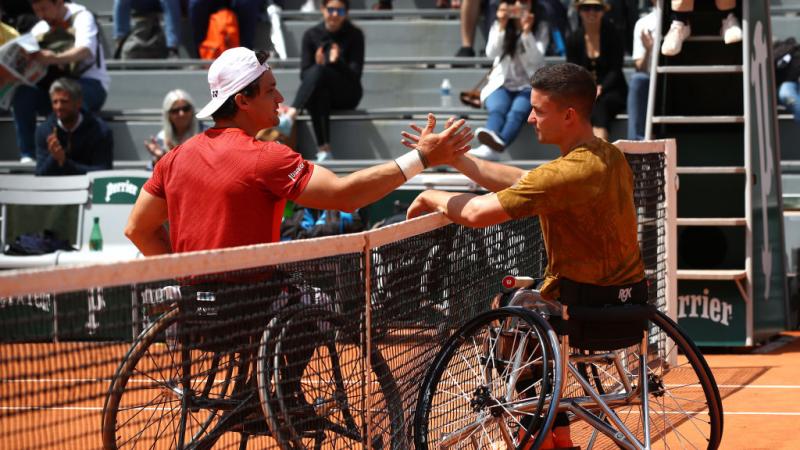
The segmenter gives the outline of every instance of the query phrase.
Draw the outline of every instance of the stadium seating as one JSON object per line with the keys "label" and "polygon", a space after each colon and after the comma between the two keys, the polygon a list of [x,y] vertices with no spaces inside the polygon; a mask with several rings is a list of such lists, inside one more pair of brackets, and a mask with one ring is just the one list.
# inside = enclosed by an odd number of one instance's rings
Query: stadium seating
{"label": "stadium seating", "polygon": [[[363,81],[365,93],[357,111],[336,113],[333,117],[332,145],[337,159],[354,160],[391,158],[403,151],[398,135],[412,121],[421,121],[427,111],[459,115],[466,118],[473,127],[483,125],[486,111],[464,107],[457,101],[457,93],[472,86],[487,69],[480,67],[489,63],[487,58],[475,58],[476,66],[451,69],[453,52],[460,45],[458,11],[434,9],[434,0],[394,0],[394,11],[371,11],[372,0],[351,1],[353,20],[365,31],[367,42],[367,61]],[[159,107],[164,94],[172,88],[181,87],[190,92],[198,104],[203,104],[208,97],[204,66],[195,60],[184,59],[177,61],[149,62],[144,70],[118,61],[109,61],[112,80],[111,92],[101,115],[108,121],[115,137],[115,167],[144,167],[149,157],[141,143],[160,129]],[[290,103],[299,84],[299,44],[303,32],[318,20],[318,13],[300,13],[299,8],[304,0],[289,0],[284,15],[285,37],[290,60],[273,62],[280,90]],[[776,2],[772,20],[774,37],[784,37],[796,32],[800,25],[800,0],[782,0]],[[528,126],[506,153],[513,159],[544,160],[554,157],[555,149],[539,145]],[[19,167],[12,123],[8,115],[0,116],[0,136],[7,144],[0,150],[0,170],[31,170]],[[779,124],[784,158],[800,160],[800,148],[789,144],[800,140],[800,128],[784,115]],[[82,0],[83,4],[96,12],[108,45],[112,40],[112,3],[106,0]],[[306,157],[314,157],[315,146],[308,117],[300,116],[297,147]],[[453,86],[452,106],[443,108],[438,90],[443,78],[448,78]],[[612,127],[612,139],[624,138],[626,116],[621,115]],[[262,21],[257,32],[264,48],[267,44],[267,25]],[[481,49],[486,41],[483,34],[478,31],[475,48]],[[632,63],[629,57],[626,61],[626,76],[632,72]],[[188,26],[184,26],[184,42],[189,42]],[[181,52],[188,59],[188,51],[185,45]]]}

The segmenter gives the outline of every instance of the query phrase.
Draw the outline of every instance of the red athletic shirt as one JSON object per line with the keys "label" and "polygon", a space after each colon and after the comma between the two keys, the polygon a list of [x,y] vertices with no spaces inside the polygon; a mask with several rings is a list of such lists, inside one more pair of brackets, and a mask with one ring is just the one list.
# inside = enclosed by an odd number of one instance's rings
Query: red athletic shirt
{"label": "red athletic shirt", "polygon": [[171,245],[175,253],[274,242],[279,240],[280,225],[286,199],[296,199],[305,188],[313,172],[313,165],[287,146],[278,143],[258,141],[237,128],[212,128],[194,137],[166,154],[155,166],[153,175],[143,187],[151,195],[166,199],[167,203]]}

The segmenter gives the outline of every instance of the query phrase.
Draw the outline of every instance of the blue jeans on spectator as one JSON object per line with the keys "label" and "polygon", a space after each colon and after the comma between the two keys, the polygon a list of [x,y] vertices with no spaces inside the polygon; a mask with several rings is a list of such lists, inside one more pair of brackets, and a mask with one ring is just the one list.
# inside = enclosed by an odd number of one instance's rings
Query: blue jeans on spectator
{"label": "blue jeans on spectator", "polygon": [[[17,143],[20,150],[21,156],[35,158],[35,141],[34,137],[36,126],[36,115],[48,115],[52,110],[49,94],[45,89],[35,86],[20,85],[15,92],[12,102],[12,111],[17,138]],[[82,90],[82,108],[94,113],[100,110],[106,99],[107,93],[100,82],[96,79],[82,78],[78,80]]]}
{"label": "blue jeans on spectator", "polygon": [[649,86],[650,79],[649,74],[642,72],[634,72],[629,81],[629,88],[627,100],[628,126],[627,138],[631,140],[643,140],[645,134],[646,116]]}
{"label": "blue jeans on spectator", "polygon": [[507,146],[511,144],[517,136],[522,126],[526,121],[531,109],[530,101],[531,89],[527,88],[520,91],[510,91],[503,87],[500,87],[493,92],[485,99],[484,104],[489,113],[486,127],[498,134]]}
{"label": "blue jeans on spectator", "polygon": [[795,123],[800,123],[800,84],[796,81],[785,81],[779,86],[778,97],[778,102],[786,107],[793,115]]}
{"label": "blue jeans on spectator", "polygon": [[167,47],[177,49],[180,44],[180,25],[181,17],[180,0],[114,0],[114,39],[119,40],[125,37],[131,30],[131,11],[132,9],[139,13],[164,12],[164,30]]}
{"label": "blue jeans on spectator", "polygon": [[[239,27],[240,45],[252,49],[254,44],[256,27],[265,5],[264,0],[230,0],[230,6],[237,17]],[[192,28],[195,54],[206,36],[210,15],[220,9],[227,6],[228,0],[189,0],[188,13]],[[262,47],[267,47],[264,39]]]}

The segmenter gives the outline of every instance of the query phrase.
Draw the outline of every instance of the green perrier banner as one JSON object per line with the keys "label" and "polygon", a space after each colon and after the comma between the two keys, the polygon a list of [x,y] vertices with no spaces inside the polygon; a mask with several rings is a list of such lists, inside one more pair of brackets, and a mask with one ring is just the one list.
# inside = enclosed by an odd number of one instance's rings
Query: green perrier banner
{"label": "green perrier banner", "polygon": [[148,179],[143,177],[106,177],[95,179],[92,185],[92,204],[134,204],[141,188]]}
{"label": "green perrier banner", "polygon": [[784,241],[779,148],[777,135],[776,94],[772,49],[769,2],[742,2],[748,30],[749,44],[744,67],[749,73],[745,74],[748,81],[746,137],[745,147],[749,154],[751,166],[751,212],[752,234],[751,258],[752,262],[752,285],[750,291],[752,306],[752,337],[756,342],[785,328],[788,303],[784,262]]}

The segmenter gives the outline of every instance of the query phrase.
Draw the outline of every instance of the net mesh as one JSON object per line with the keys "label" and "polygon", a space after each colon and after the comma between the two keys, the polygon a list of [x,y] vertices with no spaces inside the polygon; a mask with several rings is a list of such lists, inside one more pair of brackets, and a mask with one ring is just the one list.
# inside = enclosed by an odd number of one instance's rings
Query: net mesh
{"label": "net mesh", "polygon": [[[159,281],[136,282],[134,277],[70,292],[42,293],[0,298],[0,448],[62,449],[127,448],[305,448],[412,448],[413,418],[422,378],[446,338],[467,320],[488,309],[504,275],[541,276],[547,263],[538,220],[532,217],[478,230],[451,225],[439,226],[391,242],[331,256],[188,277],[165,273]],[[653,304],[666,304],[664,232],[664,154],[628,154],[634,172],[640,238]]]}

